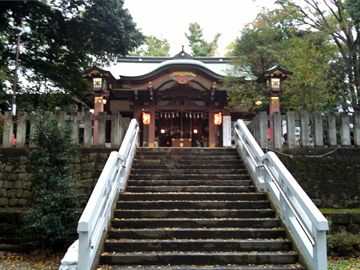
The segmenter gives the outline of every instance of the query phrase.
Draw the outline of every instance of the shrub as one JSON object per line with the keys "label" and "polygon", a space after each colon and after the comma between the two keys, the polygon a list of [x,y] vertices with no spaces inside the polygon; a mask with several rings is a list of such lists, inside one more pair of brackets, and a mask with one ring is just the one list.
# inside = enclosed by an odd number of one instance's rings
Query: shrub
{"label": "shrub", "polygon": [[327,243],[328,253],[330,254],[343,256],[341,255],[347,255],[351,253],[358,254],[360,254],[360,234],[353,234],[345,232],[339,232],[341,233],[337,233],[330,235],[327,236]]}
{"label": "shrub", "polygon": [[41,245],[43,249],[48,248],[52,249],[59,248],[67,244],[71,241],[71,235],[76,232],[76,223],[78,218],[77,209],[77,202],[80,195],[75,192],[78,187],[78,183],[72,179],[72,164],[78,160],[77,146],[72,141],[72,126],[68,123],[61,123],[49,113],[41,114],[37,113],[35,133],[32,141],[39,147],[29,152],[29,162],[32,168],[32,176],[29,180],[31,184],[31,189],[33,197],[33,203],[32,210],[24,219],[24,224],[20,232],[21,240],[33,242],[36,245]]}

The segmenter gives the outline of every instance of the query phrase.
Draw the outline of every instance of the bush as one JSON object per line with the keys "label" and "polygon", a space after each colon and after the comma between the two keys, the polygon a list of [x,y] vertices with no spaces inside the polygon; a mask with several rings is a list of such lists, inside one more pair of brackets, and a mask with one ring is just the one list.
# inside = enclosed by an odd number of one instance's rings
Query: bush
{"label": "bush", "polygon": [[77,146],[72,141],[72,126],[68,123],[60,124],[58,120],[49,120],[54,118],[50,113],[40,114],[38,113],[34,138],[31,140],[39,147],[29,152],[29,162],[32,166],[32,177],[30,178],[33,201],[32,211],[24,219],[24,224],[20,232],[21,239],[24,241],[29,241],[37,245],[41,245],[43,249],[48,248],[52,249],[61,248],[72,240],[71,237],[76,231],[76,224],[78,217],[77,210],[78,206],[77,202],[80,195],[75,192],[78,187],[78,183],[72,179],[72,164],[78,160]]}
{"label": "bush", "polygon": [[341,233],[337,233],[330,235],[327,236],[327,246],[328,252],[329,254],[342,256],[343,255],[347,255],[351,253],[356,254],[360,254],[360,234],[353,234],[345,232],[339,232]]}

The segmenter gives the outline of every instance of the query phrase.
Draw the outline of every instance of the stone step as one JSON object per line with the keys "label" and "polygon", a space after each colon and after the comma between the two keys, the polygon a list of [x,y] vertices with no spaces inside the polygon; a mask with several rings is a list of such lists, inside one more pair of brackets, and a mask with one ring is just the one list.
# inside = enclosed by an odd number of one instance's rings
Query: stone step
{"label": "stone step", "polygon": [[255,192],[251,193],[214,193],[216,192],[208,193],[130,193],[128,191],[120,195],[119,199],[124,201],[151,200],[248,200],[246,201],[266,200],[267,198],[266,193]]}
{"label": "stone step", "polygon": [[232,169],[230,170],[244,169],[245,167],[244,165],[240,163],[236,164],[221,164],[217,163],[211,164],[201,164],[203,165],[195,164],[176,164],[170,163],[172,164],[133,164],[132,166],[132,170],[175,170],[173,169],[180,170],[209,170],[207,169],[213,170],[217,170]]}
{"label": "stone step", "polygon": [[117,204],[117,209],[179,209],[268,209],[271,207],[270,202],[266,201],[205,201],[119,201]]}
{"label": "stone step", "polygon": [[234,154],[238,154],[236,150],[235,149],[217,148],[177,148],[161,147],[157,147],[155,148],[138,148],[136,153],[139,154],[145,154],[149,153],[156,154],[162,154],[167,153],[165,154],[174,153],[186,155],[203,154],[209,155],[212,154],[228,154],[226,155]]}
{"label": "stone step", "polygon": [[253,184],[252,180],[129,180],[128,183],[129,186],[149,186],[147,185],[156,186],[182,186],[189,185],[193,186],[197,185],[212,186],[218,186],[216,185],[225,186],[250,186]]}
{"label": "stone step", "polygon": [[228,264],[256,265],[263,264],[294,264],[298,262],[298,255],[291,252],[259,252],[255,253],[249,252],[250,253],[238,252],[182,252],[184,253],[176,252],[143,252],[139,253],[127,253],[103,254],[100,259],[100,264],[125,265],[152,265],[155,261],[157,265],[180,265],[184,263],[191,264],[205,265]]}
{"label": "stone step", "polygon": [[144,174],[160,174],[164,175],[183,174],[234,174],[245,174],[248,172],[244,169],[239,168],[235,169],[213,169],[209,167],[210,168],[202,169],[168,169],[170,168],[162,169],[155,169],[157,168],[142,170],[144,169],[131,169],[131,174],[139,174],[137,175]]}
{"label": "stone step", "polygon": [[232,239],[228,240],[218,239],[199,240],[195,239],[181,239],[171,240],[146,239],[142,240],[106,240],[104,248],[104,252],[127,252],[150,251],[212,251],[216,250],[227,251],[232,251],[247,252],[252,251],[256,252],[263,251],[289,251],[292,249],[292,245],[291,241],[280,239],[272,240],[268,239],[260,240],[254,240]]}
{"label": "stone step", "polygon": [[207,173],[191,174],[167,174],[165,175],[161,173],[153,174],[144,171],[140,173],[141,172],[136,172],[132,171],[129,180],[199,180],[197,179],[204,180],[246,180],[250,179],[250,177],[247,173],[233,174],[215,174],[217,173],[211,174]]}
{"label": "stone step", "polygon": [[251,186],[127,186],[126,190],[129,192],[254,192],[255,188]]}
{"label": "stone step", "polygon": [[231,161],[236,160],[240,162],[242,162],[240,158],[237,154],[235,155],[193,155],[189,156],[183,155],[170,154],[166,155],[165,154],[159,155],[161,154],[154,155],[148,154],[144,155],[140,154],[136,154],[135,161],[148,160],[154,160],[167,162],[170,161],[172,162],[177,161],[224,161],[229,160]]}
{"label": "stone step", "polygon": [[166,159],[134,159],[133,164],[133,165],[148,164],[162,164],[166,165],[170,164],[187,165],[195,165],[216,164],[234,164],[232,165],[245,164],[239,159],[241,158],[236,157],[234,158],[230,157],[222,159],[205,159],[205,157],[201,159],[192,160],[191,157],[186,157],[186,160],[177,160],[169,159],[167,156]]}
{"label": "stone step", "polygon": [[[220,264],[212,265],[185,265],[180,265],[173,266],[169,265],[162,265],[161,267],[157,265],[146,265],[148,266],[143,265],[135,266],[137,265],[128,266],[110,265],[106,265],[106,270],[121,270],[125,269],[130,270],[152,270],[156,269],[169,270],[215,270],[240,270],[238,269],[245,270],[263,270],[269,268],[270,265],[239,265],[232,264],[228,265],[218,265]],[[279,265],[271,264],[271,270],[290,270],[288,269],[297,270],[306,270],[298,264],[291,264]],[[97,269],[100,270],[105,270],[102,266]]]}
{"label": "stone step", "polygon": [[112,220],[112,228],[155,228],[166,227],[171,228],[175,227],[192,228],[209,228],[224,227],[247,228],[273,228],[279,226],[279,220],[276,218],[255,218],[251,219],[241,218],[198,218],[184,219],[178,218],[176,219],[149,218],[145,219],[116,219]]}
{"label": "stone step", "polygon": [[114,217],[119,219],[124,218],[275,218],[275,214],[274,210],[270,209],[259,209],[261,210],[249,209],[251,210],[245,209],[240,210],[238,209],[228,209],[224,210],[212,209],[201,210],[191,209],[181,210],[171,209],[167,210],[165,209],[159,210],[140,209],[136,210],[114,210]]}
{"label": "stone step", "polygon": [[285,231],[281,228],[243,228],[245,229],[237,228],[180,228],[158,228],[150,229],[152,228],[136,229],[116,229],[112,228],[108,232],[108,239],[175,239],[216,239],[214,238],[223,239],[249,239],[247,238],[256,239],[272,239],[285,238],[286,236]]}

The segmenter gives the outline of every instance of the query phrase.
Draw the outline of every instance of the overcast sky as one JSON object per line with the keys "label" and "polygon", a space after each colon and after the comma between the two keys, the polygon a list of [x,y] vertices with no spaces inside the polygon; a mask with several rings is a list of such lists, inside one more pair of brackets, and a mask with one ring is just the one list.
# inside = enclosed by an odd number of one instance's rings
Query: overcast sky
{"label": "overcast sky", "polygon": [[153,35],[167,39],[170,44],[170,57],[181,51],[181,46],[185,45],[185,52],[192,53],[188,45],[188,41],[184,33],[189,33],[188,28],[190,23],[197,22],[203,30],[204,38],[208,42],[212,41],[214,37],[217,33],[222,33],[218,41],[220,57],[226,52],[225,47],[233,41],[240,35],[240,31],[246,23],[253,21],[260,10],[264,6],[271,9],[277,7],[272,3],[276,0],[183,0],[177,1],[173,0],[125,0],[124,7],[128,9],[137,25],[142,31],[144,35]]}

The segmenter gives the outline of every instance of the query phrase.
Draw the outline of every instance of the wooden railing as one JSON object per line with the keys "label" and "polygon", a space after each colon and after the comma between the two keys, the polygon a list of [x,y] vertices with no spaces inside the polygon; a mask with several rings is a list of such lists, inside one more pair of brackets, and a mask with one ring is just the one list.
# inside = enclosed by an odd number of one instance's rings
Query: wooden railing
{"label": "wooden railing", "polygon": [[307,262],[301,261],[311,266],[307,269],[320,270],[327,270],[327,264],[326,231],[330,228],[326,219],[276,155],[272,152],[264,153],[242,120],[238,120],[235,125],[235,142],[241,153],[242,158],[247,165],[259,189],[269,193],[274,202],[277,206],[278,212],[289,231],[291,231],[299,246],[306,258]]}
{"label": "wooden railing", "polygon": [[[99,115],[95,115],[90,112],[83,114],[76,112],[68,116],[65,112],[59,111],[58,116],[60,121],[71,121],[73,128],[73,141],[83,147],[90,147],[94,146],[101,147],[109,146],[119,148],[121,144],[126,132],[128,125],[124,120],[119,112],[114,112],[110,115],[106,115],[106,112],[100,112]],[[0,140],[0,147],[6,148],[15,147],[35,147],[30,140],[35,130],[34,120],[37,118],[25,112],[21,112],[15,117],[12,116],[11,112],[5,112],[5,120],[3,129],[1,132],[2,136],[2,140]],[[98,121],[97,139],[97,143],[94,143],[93,136],[95,131],[93,127],[93,122]]]}
{"label": "wooden railing", "polygon": [[[341,147],[360,146],[360,112],[355,112],[351,114],[343,113],[337,115],[330,113],[327,115],[323,115],[319,112],[315,112],[311,114],[304,112],[300,112],[298,116],[293,112],[288,112],[282,115],[278,111],[271,116],[267,116],[266,112],[260,112],[247,126],[253,136],[261,147],[273,146],[275,148],[287,147],[291,148],[298,147],[322,147],[326,146],[333,147]],[[272,126],[272,133],[269,139],[268,126]],[[272,122],[272,125],[268,124]]]}

